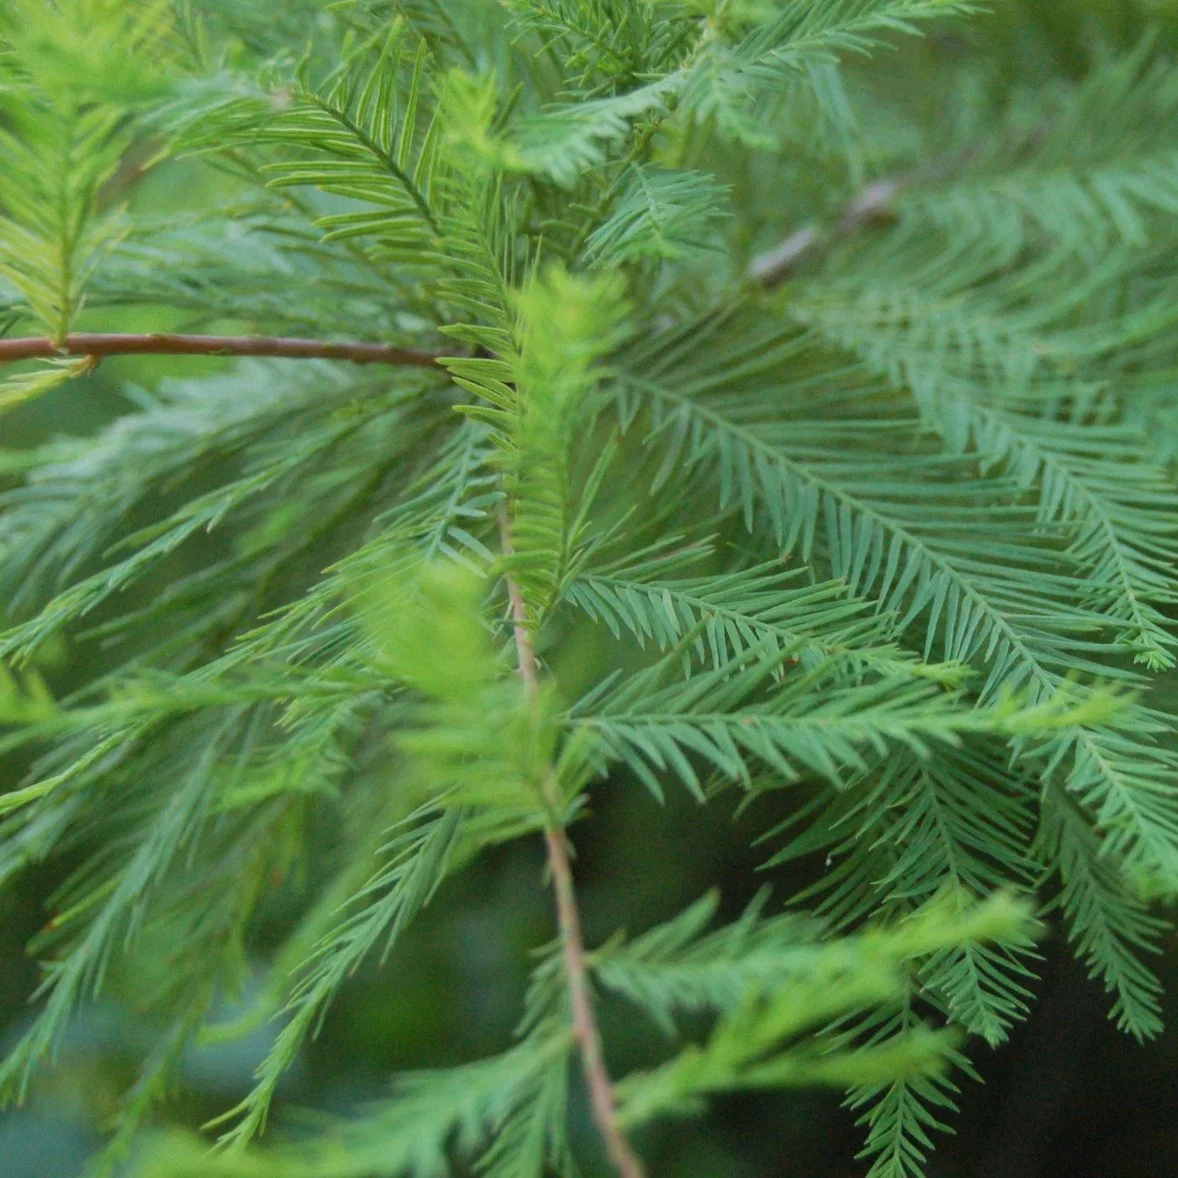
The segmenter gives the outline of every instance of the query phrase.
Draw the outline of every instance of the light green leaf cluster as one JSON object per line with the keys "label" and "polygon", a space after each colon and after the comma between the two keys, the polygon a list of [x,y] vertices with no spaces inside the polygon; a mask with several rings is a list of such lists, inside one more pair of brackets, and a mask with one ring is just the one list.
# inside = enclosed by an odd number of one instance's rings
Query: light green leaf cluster
{"label": "light green leaf cluster", "polygon": [[[944,1069],[955,1041],[952,1035],[917,1027],[883,1044],[837,1049],[819,1042],[791,1048],[786,1045],[809,1027],[820,1027],[847,1014],[905,996],[904,966],[913,959],[996,936],[1017,936],[1024,929],[1026,913],[1008,900],[998,898],[957,920],[936,905],[904,925],[826,944],[777,947],[777,958],[765,976],[740,988],[732,1000],[715,1002],[724,1015],[703,1047],[689,1048],[657,1071],[628,1077],[620,1087],[623,1121],[635,1124],[659,1115],[692,1111],[702,1096],[736,1090],[784,1086],[826,1084],[841,1088],[934,1075]],[[648,967],[666,986],[667,974],[691,993],[692,965],[698,969],[717,950],[733,954],[739,977],[742,939],[757,945],[773,938],[771,928],[755,929],[750,920],[736,937],[715,936],[684,953],[689,968],[677,977],[675,954],[662,950]],[[641,980],[642,950],[652,948],[649,937],[632,965]],[[620,971],[627,978],[623,953]]]}
{"label": "light green leaf cluster", "polygon": [[[15,295],[7,322],[31,325],[58,342],[71,330],[82,308],[87,281],[126,228],[118,203],[119,175],[133,141],[133,120],[161,86],[160,68],[169,51],[170,6],[161,0],[129,6],[110,0],[73,0],[59,5],[17,0],[0,13],[0,226],[0,284]],[[88,369],[83,361],[69,366],[51,365],[0,381],[0,410],[43,393]]]}

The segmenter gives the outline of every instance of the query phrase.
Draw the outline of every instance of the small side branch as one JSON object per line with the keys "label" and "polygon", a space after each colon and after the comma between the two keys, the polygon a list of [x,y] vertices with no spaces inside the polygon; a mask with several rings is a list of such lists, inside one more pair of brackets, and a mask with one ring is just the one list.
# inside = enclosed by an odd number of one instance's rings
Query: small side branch
{"label": "small side branch", "polygon": [[847,204],[833,227],[824,231],[812,226],[799,229],[771,250],[753,259],[747,270],[749,280],[766,289],[772,288],[791,278],[800,267],[834,243],[854,234],[863,228],[890,215],[897,199],[909,181],[903,178],[880,180],[868,186]]}
{"label": "small side branch", "polygon": [[[549,772],[545,787],[545,799],[551,818],[545,833],[547,856],[552,875],[567,984],[572,1012],[572,1030],[578,1046],[593,1117],[604,1143],[608,1156],[622,1178],[644,1178],[643,1167],[619,1122],[588,980],[588,970],[567,838],[557,818],[559,801],[554,772]],[[514,631],[519,673],[529,697],[536,699],[540,686],[535,653],[527,621],[526,603],[518,583],[509,575],[506,580]],[[509,526],[504,519],[502,528],[504,552],[512,551]]]}
{"label": "small side branch", "polygon": [[340,360],[362,365],[377,364],[417,367],[435,367],[439,356],[425,351],[375,342],[341,342],[279,337],[195,335],[172,333],[123,334],[119,333],[70,333],[59,343],[47,337],[0,338],[0,364],[36,358],[48,359],[69,356],[105,357],[133,355],[240,356]]}

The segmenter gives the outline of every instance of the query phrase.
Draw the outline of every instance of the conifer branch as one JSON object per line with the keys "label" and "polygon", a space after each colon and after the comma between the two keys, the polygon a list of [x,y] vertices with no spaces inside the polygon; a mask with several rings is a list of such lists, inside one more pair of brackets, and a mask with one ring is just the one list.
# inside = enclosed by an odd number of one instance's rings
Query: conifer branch
{"label": "conifer branch", "polygon": [[340,360],[362,365],[377,364],[432,368],[438,361],[437,355],[421,350],[376,342],[340,341],[279,337],[196,335],[172,333],[79,333],[67,334],[60,343],[48,337],[20,337],[0,340],[0,364],[32,359],[51,359],[66,356],[84,356],[96,359],[127,355],[169,355],[267,357]]}
{"label": "conifer branch", "polygon": [[[555,771],[549,765],[545,783],[545,801],[550,818],[545,833],[547,855],[553,881],[566,977],[572,1009],[573,1033],[579,1047],[593,1118],[603,1139],[609,1157],[622,1178],[644,1178],[644,1169],[620,1124],[588,981],[588,969],[567,839],[559,818]],[[519,673],[529,697],[537,700],[540,686],[535,653],[527,621],[527,607],[520,585],[509,575],[505,578],[511,611]],[[513,550],[509,523],[504,516],[501,525],[504,554],[509,556]]]}
{"label": "conifer branch", "polygon": [[[994,68],[1012,87],[975,84],[976,54],[919,54],[919,85],[881,95],[881,73],[837,64],[978,0],[813,0],[803,5],[738,4],[702,23],[696,6],[620,0],[509,0],[510,20],[481,21],[470,42],[446,14],[359,0],[337,22],[222,3],[212,21],[166,20],[167,0],[5,0],[0,18],[0,367],[0,408],[25,403],[115,355],[175,357],[167,390],[104,424],[46,418],[0,458],[1,749],[31,754],[29,779],[0,794],[0,887],[42,862],[62,874],[53,919],[28,948],[46,959],[41,1009],[0,1058],[0,1104],[20,1096],[56,1048],[72,1067],[67,1027],[117,969],[132,1005],[162,1018],[96,1167],[110,1168],[179,1074],[188,1042],[222,1041],[234,1027],[209,1020],[209,996],[235,984],[272,892],[299,861],[333,865],[271,953],[257,1003],[233,1024],[282,1023],[217,1150],[176,1126],[135,1143],[137,1178],[393,1178],[455,1167],[494,1178],[576,1173],[583,1143],[568,1122],[570,1084],[582,1085],[603,1173],[632,1178],[660,1165],[638,1128],[727,1094],[814,1085],[849,1088],[872,1178],[917,1178],[970,1063],[954,1031],[998,1042],[1026,1012],[1036,981],[1023,909],[985,897],[1045,881],[1073,952],[1109,991],[1114,1021],[1138,1039],[1159,1034],[1162,982],[1146,964],[1170,928],[1146,899],[1178,896],[1178,755],[1162,673],[1178,660],[1178,505],[1173,284],[1178,233],[1178,73],[1150,39],[1079,74]],[[439,888],[487,848],[543,833],[560,945],[533,970],[519,1041],[498,1057],[400,1075],[389,1098],[289,1140],[250,1147],[307,1041],[362,962],[386,958],[415,919],[452,931]],[[611,928],[585,942],[570,833],[588,773],[609,767],[661,800],[667,787],[782,797],[766,868],[827,857],[802,901],[819,919],[767,909],[764,895],[719,929],[715,891],[630,940]],[[369,382],[389,393],[342,414],[318,363],[182,375],[181,356],[275,357],[408,367]],[[666,1034],[667,1057],[647,1071],[609,1070],[596,1003],[607,993]],[[578,700],[557,701],[533,645],[547,616],[601,653]],[[116,199],[140,169],[194,153],[219,158],[230,175],[142,207]],[[131,305],[192,312],[178,332],[77,333],[79,308]],[[497,526],[513,641],[509,673],[484,612]],[[781,174],[810,176],[759,253],[766,158]],[[91,648],[43,681],[33,656],[66,636]],[[619,857],[641,864],[644,823],[620,821]],[[865,143],[887,173],[841,180]],[[173,967],[161,989],[134,962],[159,950]],[[437,364],[454,395],[420,396]],[[1120,696],[1161,682],[1148,707]]]}
{"label": "conifer branch", "polygon": [[[102,333],[72,332],[58,342],[48,337],[0,338],[0,365],[25,360],[83,356],[98,360],[111,356],[148,355],[226,356],[340,360],[360,365],[376,364],[429,368],[438,363],[440,353],[369,341],[329,341],[306,338],[254,336],[220,336],[161,332],[139,333]],[[789,279],[804,262],[832,243],[887,215],[906,181],[894,178],[873,182],[848,202],[834,227],[826,232],[810,225],[792,233],[777,246],[753,259],[747,271],[750,280],[768,290]]]}

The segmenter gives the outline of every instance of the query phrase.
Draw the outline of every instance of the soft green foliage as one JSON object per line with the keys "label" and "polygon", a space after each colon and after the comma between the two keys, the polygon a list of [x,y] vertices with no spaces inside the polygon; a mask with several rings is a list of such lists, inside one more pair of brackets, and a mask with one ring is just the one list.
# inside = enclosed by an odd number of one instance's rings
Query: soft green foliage
{"label": "soft green foliage", "polygon": [[166,3],[128,6],[109,0],[59,6],[20,1],[6,6],[0,22],[4,45],[0,58],[0,110],[5,118],[0,143],[5,163],[0,191],[0,275],[16,288],[27,312],[56,339],[67,333],[80,307],[84,286],[100,255],[119,231],[118,215],[104,205],[102,189],[116,176],[133,141],[127,119],[153,88],[161,28],[168,27]]}
{"label": "soft green foliage", "polygon": [[[549,1104],[546,1098],[554,1083],[559,1093],[569,1047],[568,1036],[549,1029],[546,1037],[538,1035],[501,1056],[441,1072],[403,1077],[395,1096],[385,1107],[366,1110],[363,1120],[324,1129],[311,1139],[263,1154],[211,1157],[207,1151],[188,1139],[162,1140],[139,1172],[146,1176],[239,1176],[243,1178],[356,1178],[408,1174],[435,1175],[448,1173],[448,1144],[461,1155],[479,1154],[490,1131],[509,1132],[521,1105]],[[516,1169],[513,1173],[539,1173],[547,1158],[542,1152],[531,1170]]]}
{"label": "soft green foliage", "polygon": [[[690,1112],[703,1094],[737,1089],[812,1084],[870,1083],[878,1079],[903,1082],[941,1071],[954,1036],[924,1028],[880,1045],[845,1044],[842,1051],[820,1043],[782,1051],[778,1048],[809,1027],[819,1026],[850,1011],[904,997],[903,968],[912,961],[944,949],[1009,932],[1020,923],[1002,902],[992,902],[957,924],[935,905],[897,929],[806,947],[795,926],[785,945],[771,943],[782,922],[766,922],[762,928],[747,918],[732,936],[714,936],[678,955],[667,952],[664,929],[646,940],[662,940],[653,970],[657,1000],[716,1006],[725,1013],[702,1048],[689,1048],[654,1073],[632,1075],[620,1086],[622,1120],[635,1124],[669,1111]],[[635,971],[642,987],[642,966],[619,953],[605,972],[606,985],[620,976],[635,994]],[[723,993],[710,996],[706,976],[697,982],[692,973],[716,964],[713,954],[723,963]],[[771,945],[778,960],[757,963],[766,973],[741,977],[745,945],[760,957]],[[659,993],[659,980],[672,994]]]}
{"label": "soft green foliage", "polygon": [[[613,1085],[621,1128],[700,1112],[717,1093],[835,1085],[862,1118],[872,1178],[912,1178],[953,1109],[973,1048],[1001,1043],[1035,996],[1037,918],[1058,923],[1132,1036],[1160,1031],[1160,987],[1147,962],[1168,925],[1150,905],[1178,896],[1178,758],[1172,700],[1178,530],[1175,271],[1178,241],[1178,84],[1159,37],[1028,85],[991,76],[983,48],[914,47],[913,33],[984,36],[988,18],[958,0],[351,0],[258,6],[226,0],[18,0],[0,12],[0,316],[9,335],[114,329],[125,323],[395,342],[437,354],[432,369],[256,359],[126,381],[117,418],[2,463],[0,747],[16,775],[0,801],[0,882],[48,860],[70,864],[35,950],[45,970],[35,1013],[0,1064],[0,1097],[19,1100],[112,975],[156,961],[144,998],[160,1037],[117,1113],[103,1167],[125,1158],[143,1178],[416,1175],[571,1175],[595,1164],[571,1125],[580,1106],[577,953],[540,951],[516,1040],[488,1058],[398,1077],[380,1104],[258,1143],[283,1079],[354,970],[390,952],[460,871],[512,840],[544,841],[563,906],[561,849],[611,791],[687,791],[718,822],[734,807],[757,820],[765,870],[803,863],[805,917],[765,898],[712,933],[713,896],[645,931],[586,946],[584,969],[599,1000],[637,1009],[664,1033],[663,1056]],[[216,1120],[225,1150],[176,1125],[149,1129],[189,1043],[228,1040],[272,1019],[278,1031],[246,1097]],[[85,358],[11,370],[0,407],[72,395]],[[215,199],[147,213],[136,186],[169,168],[217,186]],[[257,948],[270,881],[291,876],[297,910]],[[51,674],[61,651],[99,650],[82,682]],[[797,252],[767,284],[753,259],[785,239]],[[252,979],[251,1006],[232,1023],[210,1013]],[[910,85],[874,62],[909,52]]]}

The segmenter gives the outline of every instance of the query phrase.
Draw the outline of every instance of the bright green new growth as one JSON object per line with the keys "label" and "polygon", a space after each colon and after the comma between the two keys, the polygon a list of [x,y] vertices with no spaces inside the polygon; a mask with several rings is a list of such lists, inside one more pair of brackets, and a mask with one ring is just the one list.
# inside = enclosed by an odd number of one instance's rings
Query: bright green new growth
{"label": "bright green new growth", "polygon": [[[846,1089],[865,1126],[872,1178],[918,1175],[975,1037],[998,1044],[1033,1000],[1037,903],[1106,988],[1117,1024],[1140,1039],[1160,1030],[1159,985],[1145,962],[1166,926],[1147,903],[1178,894],[1178,754],[1159,684],[1173,667],[1176,536],[1173,259],[1178,256],[1178,82],[1151,42],[1078,80],[1011,95],[970,69],[923,62],[939,90],[931,113],[867,56],[922,29],[967,28],[977,6],[954,0],[428,0],[248,3],[21,0],[0,14],[0,315],[6,336],[108,331],[124,309],[164,309],[187,329],[388,342],[435,353],[436,367],[357,367],[314,360],[244,360],[205,376],[175,373],[109,426],[5,459],[0,535],[2,749],[26,769],[0,801],[0,883],[57,854],[83,852],[35,949],[45,965],[39,1006],[0,1068],[2,1098],[21,1099],[73,1016],[125,962],[182,944],[151,998],[162,1036],[120,1109],[98,1170],[131,1155],[135,1176],[441,1175],[455,1159],[498,1178],[576,1173],[567,1108],[586,1093],[605,1152],[625,1178],[638,1175],[644,1124],[699,1112],[716,1093],[816,1085]],[[543,837],[557,902],[557,942],[539,955],[517,1041],[482,1061],[396,1078],[387,1101],[302,1135],[258,1142],[280,1080],[353,970],[396,944],[448,880],[497,843]],[[637,934],[582,944],[568,847],[605,777],[611,790],[687,791],[708,807],[788,791],[789,818],[762,831],[765,866],[825,856],[798,916],[763,896],[735,922],[716,926],[713,896]],[[177,1129],[147,1131],[187,1045],[235,1036],[273,1018],[279,1030],[248,1097],[218,1120],[225,1150]],[[240,1024],[214,1024],[209,1013],[251,977],[250,939],[269,880],[313,856],[317,868]],[[592,998],[631,1005],[667,1035],[663,1064],[611,1080],[596,1047]],[[141,172],[221,167],[226,198],[164,216],[135,209]],[[100,674],[56,701],[32,664],[61,637],[106,642]],[[0,400],[22,402],[93,366],[87,356],[12,370]]]}

